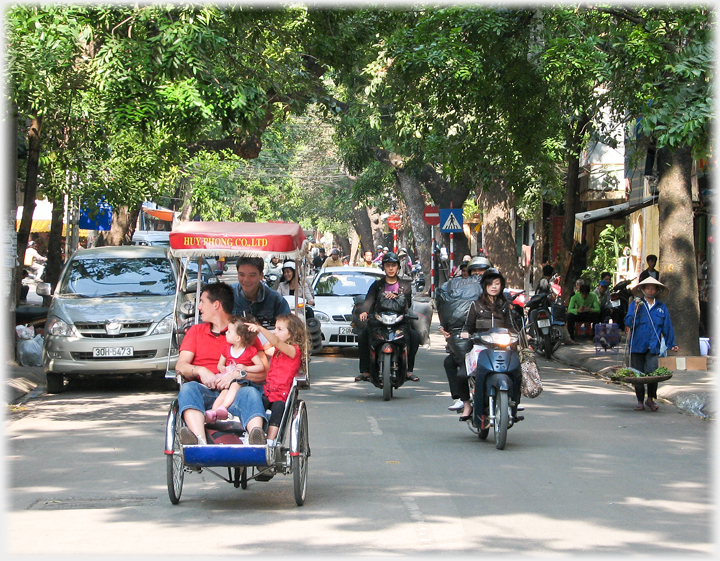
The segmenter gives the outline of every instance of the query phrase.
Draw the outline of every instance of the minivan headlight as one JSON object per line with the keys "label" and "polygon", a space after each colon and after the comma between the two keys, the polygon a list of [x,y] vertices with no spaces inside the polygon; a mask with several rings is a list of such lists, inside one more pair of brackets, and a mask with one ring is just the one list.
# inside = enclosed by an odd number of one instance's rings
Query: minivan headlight
{"label": "minivan headlight", "polygon": [[151,333],[156,335],[172,333],[174,328],[174,320],[172,315],[169,315],[160,321]]}
{"label": "minivan headlight", "polygon": [[67,337],[76,336],[76,332],[74,326],[57,317],[53,316],[47,323],[45,328],[46,332],[52,336]]}

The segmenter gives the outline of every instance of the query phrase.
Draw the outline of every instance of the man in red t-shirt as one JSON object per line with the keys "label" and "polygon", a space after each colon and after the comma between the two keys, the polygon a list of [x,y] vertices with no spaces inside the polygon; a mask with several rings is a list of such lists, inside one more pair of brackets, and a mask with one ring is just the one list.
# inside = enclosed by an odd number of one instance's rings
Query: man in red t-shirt
{"label": "man in red t-shirt", "polygon": [[[228,388],[237,375],[232,371],[222,376],[216,376],[221,351],[228,345],[225,336],[234,304],[233,288],[224,283],[214,283],[204,286],[198,305],[203,323],[192,326],[185,336],[181,345],[176,370],[188,381],[182,385],[178,396],[179,410],[187,426],[180,430],[182,444],[205,444],[205,411],[211,408],[220,391]],[[249,444],[265,444],[265,409],[262,403],[262,387],[268,369],[260,373],[247,373],[245,378],[254,384],[241,387],[228,411],[239,418],[249,435]]]}

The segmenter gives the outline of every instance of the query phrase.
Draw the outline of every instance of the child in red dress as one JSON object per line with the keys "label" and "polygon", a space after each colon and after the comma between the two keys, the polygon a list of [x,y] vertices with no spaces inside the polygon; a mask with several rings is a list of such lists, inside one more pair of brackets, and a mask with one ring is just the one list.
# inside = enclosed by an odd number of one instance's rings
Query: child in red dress
{"label": "child in red dress", "polygon": [[283,414],[286,400],[294,379],[300,370],[302,362],[302,352],[306,345],[307,334],[303,320],[292,314],[277,317],[274,330],[271,332],[257,324],[247,325],[250,331],[263,334],[274,348],[269,370],[265,381],[263,402],[271,411],[267,436],[268,440],[274,441],[278,433],[279,427]]}

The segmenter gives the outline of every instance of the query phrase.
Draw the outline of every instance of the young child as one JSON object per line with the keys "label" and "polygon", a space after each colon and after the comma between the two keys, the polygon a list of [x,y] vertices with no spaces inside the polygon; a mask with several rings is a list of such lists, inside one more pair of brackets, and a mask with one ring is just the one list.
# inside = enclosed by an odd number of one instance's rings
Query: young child
{"label": "young child", "polygon": [[302,350],[305,346],[307,336],[305,326],[302,320],[291,313],[277,317],[273,333],[256,324],[249,325],[248,329],[254,332],[263,334],[275,349],[265,383],[263,401],[265,405],[271,412],[267,434],[268,441],[274,441],[277,435],[282,418],[287,397],[295,376],[299,373],[302,362]]}
{"label": "young child", "polygon": [[218,363],[218,376],[222,376],[229,372],[237,372],[237,377],[227,390],[222,390],[216,399],[211,410],[205,411],[206,423],[212,423],[216,420],[224,420],[228,418],[228,412],[227,408],[231,406],[246,372],[262,372],[265,368],[256,344],[257,334],[248,328],[252,325],[256,325],[254,317],[231,316],[226,333],[226,338],[228,345],[222,353]]}

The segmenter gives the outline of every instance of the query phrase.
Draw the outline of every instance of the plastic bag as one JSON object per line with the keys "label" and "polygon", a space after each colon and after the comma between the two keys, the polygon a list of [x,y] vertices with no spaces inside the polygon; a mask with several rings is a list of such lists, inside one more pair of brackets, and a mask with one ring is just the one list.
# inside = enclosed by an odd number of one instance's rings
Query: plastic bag
{"label": "plastic bag", "polygon": [[668,348],[665,341],[664,335],[661,335],[660,341],[659,356],[662,357],[666,357]]}
{"label": "plastic bag", "polygon": [[440,322],[444,329],[451,331],[463,328],[467,317],[468,311],[473,301],[479,297],[482,291],[480,284],[477,279],[472,277],[464,279],[460,278],[453,279],[445,283],[437,289],[435,298],[437,311]]}
{"label": "plastic bag", "polygon": [[26,325],[17,325],[15,328],[16,334],[19,339],[31,339],[35,336],[34,327]]}
{"label": "plastic bag", "polygon": [[35,367],[42,366],[42,355],[43,339],[42,335],[38,335],[31,339],[21,339],[17,345],[17,357],[18,363],[22,366],[31,366]]}

